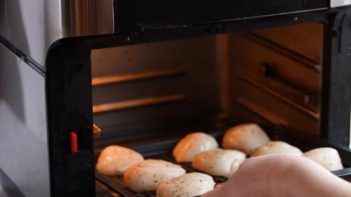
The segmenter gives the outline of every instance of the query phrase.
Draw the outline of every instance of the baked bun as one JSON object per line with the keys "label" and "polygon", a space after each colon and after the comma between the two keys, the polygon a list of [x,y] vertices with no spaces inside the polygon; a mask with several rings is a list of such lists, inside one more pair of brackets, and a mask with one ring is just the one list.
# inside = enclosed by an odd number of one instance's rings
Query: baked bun
{"label": "baked bun", "polygon": [[144,159],[142,155],[135,151],[124,147],[115,145],[111,145],[103,149],[98,159],[96,167],[97,171],[102,174],[108,176],[116,176],[123,175],[124,172],[130,167],[134,165],[143,161]]}
{"label": "baked bun", "polygon": [[211,176],[205,174],[199,173],[193,172],[195,173],[189,173],[160,184],[157,189],[156,193],[156,197],[190,197],[199,196],[205,193],[214,189],[215,182]]}
{"label": "baked bun", "polygon": [[280,154],[291,155],[302,156],[303,154],[303,153],[300,149],[289,144],[285,142],[279,141],[270,141],[265,145],[255,150],[251,155],[252,156],[258,156],[272,154]]}
{"label": "baked bun", "polygon": [[313,149],[307,152],[305,152],[303,156],[312,160],[318,163],[330,171],[334,171],[343,169],[343,165],[342,164],[341,159],[337,150],[333,148],[330,148],[326,147],[324,148],[319,148]]}
{"label": "baked bun", "polygon": [[209,151],[203,152],[197,155],[194,159],[192,164],[193,168],[211,175],[228,177],[238,169],[241,164],[245,161],[246,157],[245,153],[239,151],[233,150],[215,149]]}
{"label": "baked bun", "polygon": [[130,189],[136,192],[153,191],[157,188],[160,183],[167,181],[185,174],[186,171],[181,167],[170,162],[165,161],[161,160],[148,159],[129,168],[124,174],[123,181],[126,186]]}
{"label": "baked bun", "polygon": [[205,151],[212,150],[218,148],[218,144],[214,137],[210,135],[200,132],[196,132],[187,135],[178,142],[178,143],[173,150],[173,155],[176,161],[179,162],[192,162],[193,158],[198,154]]}
{"label": "baked bun", "polygon": [[231,128],[226,132],[223,138],[222,144],[223,148],[228,149],[236,149],[244,152],[247,154],[251,154],[253,151],[269,142],[270,140],[266,133],[256,124],[243,124]]}

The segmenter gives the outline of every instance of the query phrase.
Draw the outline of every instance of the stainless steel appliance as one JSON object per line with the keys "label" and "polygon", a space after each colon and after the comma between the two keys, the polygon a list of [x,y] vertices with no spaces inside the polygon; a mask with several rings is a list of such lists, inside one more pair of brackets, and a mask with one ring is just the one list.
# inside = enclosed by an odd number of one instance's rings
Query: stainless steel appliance
{"label": "stainless steel appliance", "polygon": [[[351,165],[350,154],[348,148],[350,144],[350,124],[351,70],[348,66],[350,62],[350,1],[305,0],[293,1],[259,1],[249,0],[241,2],[228,1],[172,0],[141,1],[137,0],[63,0],[59,1],[29,0],[0,0],[0,116],[1,129],[0,136],[0,176],[5,189],[13,195],[24,196],[88,196],[116,194],[139,196],[122,188],[117,179],[110,179],[94,173],[94,153],[107,144],[118,143],[135,148],[146,155],[171,159],[167,153],[181,135],[195,129],[202,129],[217,136],[227,127],[233,124],[248,121],[258,122],[272,131],[271,136],[288,140],[304,148],[326,145],[338,148],[346,166]],[[100,139],[93,147],[93,118],[105,130]],[[310,50],[306,47],[309,43],[303,35],[321,39]],[[349,169],[336,173],[345,178],[349,177]],[[277,36],[276,31],[281,35],[296,35],[294,42],[288,42],[291,37]],[[304,29],[296,24],[311,24]],[[246,32],[238,34],[218,35],[232,32]],[[288,30],[273,28],[291,26]],[[71,147],[77,144],[79,150]]]}

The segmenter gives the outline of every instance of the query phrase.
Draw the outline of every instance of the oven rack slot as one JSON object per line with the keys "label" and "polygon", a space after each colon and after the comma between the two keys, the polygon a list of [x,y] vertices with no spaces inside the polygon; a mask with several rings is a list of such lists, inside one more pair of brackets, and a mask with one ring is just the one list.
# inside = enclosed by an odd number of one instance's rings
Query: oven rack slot
{"label": "oven rack slot", "polygon": [[242,80],[253,86],[258,88],[263,91],[275,97],[289,105],[290,105],[307,115],[317,120],[319,120],[320,114],[320,112],[313,107],[310,106],[306,104],[300,99],[278,92],[277,91],[258,82],[257,82],[251,78],[246,76],[242,76],[241,79]]}

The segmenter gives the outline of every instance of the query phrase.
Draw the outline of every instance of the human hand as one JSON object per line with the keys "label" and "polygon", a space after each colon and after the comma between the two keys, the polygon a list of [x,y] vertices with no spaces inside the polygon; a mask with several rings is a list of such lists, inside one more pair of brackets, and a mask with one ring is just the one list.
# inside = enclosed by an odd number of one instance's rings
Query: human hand
{"label": "human hand", "polygon": [[304,157],[285,155],[266,155],[268,156],[263,156],[251,158],[242,164],[237,172],[225,183],[223,185],[208,193],[203,195],[203,197],[269,197],[282,197],[287,196],[291,197],[316,196],[325,196],[342,197],[351,196],[351,184],[339,178],[328,171],[318,164]]}

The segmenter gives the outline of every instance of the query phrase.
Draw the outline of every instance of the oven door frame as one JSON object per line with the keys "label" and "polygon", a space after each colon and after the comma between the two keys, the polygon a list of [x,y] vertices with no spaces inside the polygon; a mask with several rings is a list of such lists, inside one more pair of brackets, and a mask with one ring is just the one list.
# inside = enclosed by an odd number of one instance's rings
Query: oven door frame
{"label": "oven door frame", "polygon": [[[60,39],[52,45],[48,52],[46,60],[47,69],[46,82],[46,92],[48,115],[48,128],[50,163],[51,196],[94,196],[95,192],[93,135],[92,128],[93,121],[92,110],[92,95],[90,54],[93,49],[116,47],[190,37],[257,29],[276,26],[296,24],[304,22],[324,22],[325,26],[324,45],[324,59],[322,83],[321,138],[332,144],[336,144],[345,147],[349,146],[350,111],[351,97],[350,91],[351,77],[351,60],[349,55],[351,43],[351,39],[344,35],[351,32],[348,28],[351,18],[351,9],[341,9],[337,10],[321,11],[310,13],[295,13],[282,16],[223,23],[215,23],[184,30],[182,29],[153,33],[147,33],[135,35],[110,35]],[[74,143],[70,137],[70,132],[75,132],[78,136],[79,151],[72,151],[70,144]]]}

